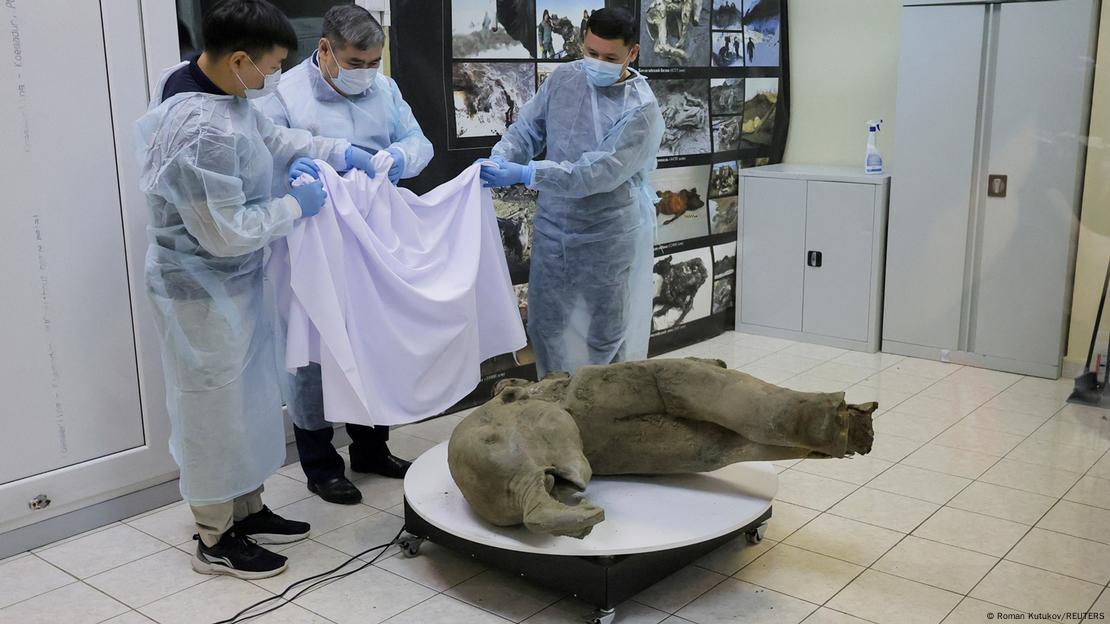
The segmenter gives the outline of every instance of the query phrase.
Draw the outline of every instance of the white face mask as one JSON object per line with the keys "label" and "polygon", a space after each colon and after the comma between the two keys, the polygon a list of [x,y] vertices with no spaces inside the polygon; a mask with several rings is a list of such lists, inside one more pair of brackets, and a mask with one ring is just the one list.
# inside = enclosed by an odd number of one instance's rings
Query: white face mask
{"label": "white face mask", "polygon": [[235,74],[245,89],[245,97],[248,99],[257,99],[272,94],[277,88],[280,82],[281,72],[280,68],[272,74],[267,75],[262,73],[253,60],[248,55],[248,58],[258,73],[263,76],[263,86],[259,89],[248,88],[237,72]]}
{"label": "white face mask", "polygon": [[337,68],[337,75],[332,76],[329,69],[326,74],[336,89],[346,95],[355,95],[365,92],[372,85],[379,68],[346,69],[339,65],[333,53],[328,54]]}

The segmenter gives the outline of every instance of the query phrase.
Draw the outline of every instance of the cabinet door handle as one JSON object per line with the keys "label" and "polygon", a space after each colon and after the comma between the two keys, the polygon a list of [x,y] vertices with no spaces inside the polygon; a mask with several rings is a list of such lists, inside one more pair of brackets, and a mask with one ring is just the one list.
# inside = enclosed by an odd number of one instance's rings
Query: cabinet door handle
{"label": "cabinet door handle", "polygon": [[807,265],[810,267],[818,268],[822,266],[822,252],[812,250],[807,252]]}

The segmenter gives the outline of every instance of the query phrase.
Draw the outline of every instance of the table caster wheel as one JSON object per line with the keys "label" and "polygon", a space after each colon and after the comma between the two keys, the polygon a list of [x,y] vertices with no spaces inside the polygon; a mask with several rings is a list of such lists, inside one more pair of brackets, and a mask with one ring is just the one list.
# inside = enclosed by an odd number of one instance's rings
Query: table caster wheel
{"label": "table caster wheel", "polygon": [[612,624],[615,620],[615,609],[608,609],[606,610],[599,610],[586,617],[587,624]]}
{"label": "table caster wheel", "polygon": [[750,530],[746,534],[746,538],[749,544],[758,544],[763,541],[767,526],[767,522],[765,522]]}
{"label": "table caster wheel", "polygon": [[422,543],[424,542],[424,538],[419,537],[409,534],[402,537],[398,542],[401,551],[406,558],[412,558],[418,556]]}

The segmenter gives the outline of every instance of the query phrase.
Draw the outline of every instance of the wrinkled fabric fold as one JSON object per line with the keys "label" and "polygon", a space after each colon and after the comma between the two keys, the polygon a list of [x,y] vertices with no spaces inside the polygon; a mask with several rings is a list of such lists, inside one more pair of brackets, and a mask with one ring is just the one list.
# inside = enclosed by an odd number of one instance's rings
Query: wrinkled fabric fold
{"label": "wrinkled fabric fold", "polygon": [[319,215],[298,221],[290,235],[273,246],[267,269],[278,293],[278,303],[287,327],[285,364],[290,373],[312,361],[321,364],[325,410],[330,421],[372,425],[394,425],[412,422],[443,412],[477,387],[482,360],[525,347],[526,339],[502,247],[489,191],[481,188],[477,165],[423,196],[392,186],[385,175],[393,159],[383,151],[374,157],[375,178],[356,170],[342,177],[324,161],[317,161],[328,199]]}

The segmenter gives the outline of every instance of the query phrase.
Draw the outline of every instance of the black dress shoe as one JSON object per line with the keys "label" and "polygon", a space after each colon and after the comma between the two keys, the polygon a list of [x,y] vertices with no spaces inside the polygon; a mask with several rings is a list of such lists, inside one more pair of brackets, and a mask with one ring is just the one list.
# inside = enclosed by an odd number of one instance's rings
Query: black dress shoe
{"label": "black dress shoe", "polygon": [[402,479],[411,465],[409,461],[397,457],[388,452],[384,453],[371,458],[351,457],[351,468],[353,472],[377,474],[389,478]]}
{"label": "black dress shoe", "polygon": [[362,499],[362,493],[352,482],[345,477],[341,476],[321,483],[308,482],[308,490],[317,494],[324,500],[331,503],[343,505],[354,505],[360,503]]}

